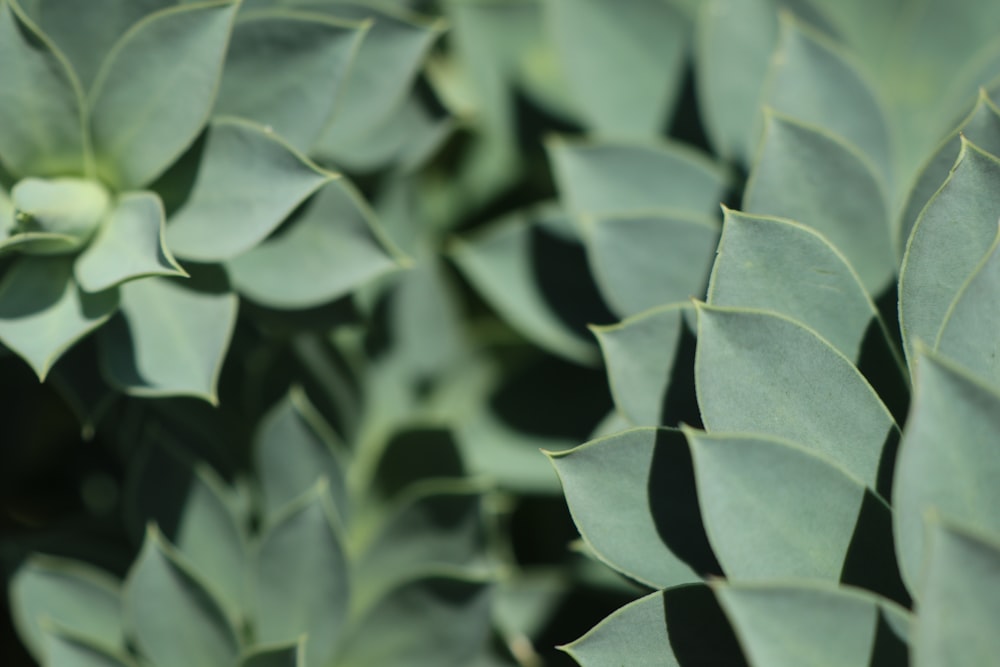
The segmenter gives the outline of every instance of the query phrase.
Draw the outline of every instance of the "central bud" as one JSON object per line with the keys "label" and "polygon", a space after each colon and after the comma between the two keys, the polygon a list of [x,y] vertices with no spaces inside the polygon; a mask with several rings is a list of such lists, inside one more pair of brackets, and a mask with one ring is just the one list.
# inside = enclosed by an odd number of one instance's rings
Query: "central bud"
{"label": "central bud", "polygon": [[94,181],[75,178],[61,178],[51,179],[25,178],[17,183],[10,192],[14,211],[13,220],[9,220],[9,236],[2,245],[15,247],[22,252],[30,254],[47,255],[71,253],[83,247],[95,233],[109,212],[111,200],[110,194],[101,184]]}

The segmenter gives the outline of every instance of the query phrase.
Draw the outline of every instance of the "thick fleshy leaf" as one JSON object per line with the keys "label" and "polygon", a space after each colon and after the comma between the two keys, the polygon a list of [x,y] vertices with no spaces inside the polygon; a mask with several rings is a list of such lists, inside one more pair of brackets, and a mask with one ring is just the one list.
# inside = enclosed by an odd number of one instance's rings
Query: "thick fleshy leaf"
{"label": "thick fleshy leaf", "polygon": [[1000,651],[1000,635],[995,631],[1000,617],[1000,539],[988,539],[947,523],[932,520],[928,536],[927,554],[920,583],[920,604],[914,627],[913,667],[935,667],[942,664],[951,667],[975,667],[992,663]]}
{"label": "thick fleshy leaf", "polygon": [[743,656],[723,613],[711,591],[705,585],[687,585],[652,593],[619,609],[579,639],[563,647],[582,667],[619,667],[624,664],[654,667],[676,667],[722,665],[729,667],[745,667]]}
{"label": "thick fleshy leaf", "polygon": [[913,593],[919,593],[918,579],[926,542],[925,516],[931,508],[948,519],[1000,540],[1000,515],[994,509],[1000,505],[1000,487],[994,482],[1000,475],[1000,393],[981,384],[940,357],[924,352],[917,357],[914,399],[898,456],[893,493],[896,546],[904,579]]}
{"label": "thick fleshy leaf", "polygon": [[11,190],[10,198],[14,213],[11,235],[0,244],[0,251],[6,246],[16,246],[22,253],[43,255],[68,253],[77,250],[89,241],[109,212],[110,198],[108,191],[99,183],[87,179],[71,178],[42,179],[30,177],[18,181]]}
{"label": "thick fleshy leaf", "polygon": [[310,10],[328,11],[338,18],[356,21],[373,21],[354,57],[349,74],[343,85],[333,118],[322,133],[315,148],[316,154],[336,159],[341,144],[350,142],[355,137],[368,134],[388,120],[403,104],[412,87],[427,52],[445,28],[441,22],[428,20],[403,11],[352,2],[338,2],[308,5]]}
{"label": "thick fleshy leaf", "polygon": [[752,308],[780,313],[813,329],[850,360],[857,360],[867,331],[874,323],[881,326],[883,336],[887,336],[875,306],[853,269],[841,253],[815,230],[795,222],[743,213],[727,209],[708,293],[708,303],[715,306]]}
{"label": "thick fleshy leaf", "polygon": [[335,523],[334,512],[326,484],[322,481],[274,520],[265,530],[256,554],[253,574],[254,614],[257,638],[261,643],[292,642],[304,633],[308,636],[306,663],[308,667],[328,665],[340,639],[345,636],[349,600],[348,566]]}
{"label": "thick fleshy leaf", "polygon": [[690,461],[683,438],[678,432],[645,428],[631,430],[588,443],[567,452],[549,454],[558,473],[574,520],[584,540],[598,558],[625,574],[652,587],[660,588],[698,581],[698,575],[680,554],[707,546],[704,533],[700,531],[698,506],[692,482],[683,480],[685,465],[690,475]]}
{"label": "thick fleshy leaf", "polygon": [[448,575],[429,575],[410,581],[391,591],[369,609],[345,638],[343,650],[339,652],[336,663],[338,667],[392,667],[404,664],[410,667],[463,667],[470,664],[473,658],[486,648],[491,622],[491,586],[482,580]]}
{"label": "thick fleshy leaf", "polygon": [[871,159],[885,179],[890,182],[890,156],[889,135],[884,112],[870,85],[837,45],[814,30],[802,25],[788,14],[782,14],[779,40],[762,96],[765,103],[784,115],[821,128],[842,138]]}
{"label": "thick fleshy leaf", "polygon": [[687,304],[667,306],[648,311],[627,319],[616,325],[592,328],[603,354],[611,391],[618,412],[634,426],[656,426],[664,423],[672,407],[665,403],[672,382],[675,364],[688,328],[687,322],[693,313],[693,308]]}
{"label": "thick fleshy leaf", "polygon": [[3,82],[3,93],[0,105],[0,162],[15,175],[49,176],[84,173],[88,161],[84,138],[84,105],[83,94],[69,64],[51,42],[32,25],[10,0],[4,0],[0,5],[0,78]]}
{"label": "thick fleshy leaf", "polygon": [[377,226],[377,222],[369,208],[351,186],[341,178],[325,184],[288,229],[227,263],[234,286],[243,295],[260,304],[274,308],[306,308],[324,304],[397,267],[397,263]]}
{"label": "thick fleshy leaf", "polygon": [[234,663],[239,653],[239,641],[223,610],[210,593],[155,528],[150,527],[140,554],[130,570],[124,589],[125,617],[129,634],[134,637],[139,648],[157,667],[217,667]]}
{"label": "thick fleshy leaf", "polygon": [[768,667],[786,665],[825,667],[907,667],[907,639],[910,623],[909,613],[894,604],[860,589],[842,588],[816,583],[783,583],[749,584],[719,582],[713,588],[742,645],[750,663],[756,667]]}
{"label": "thick fleshy leaf", "polygon": [[124,656],[124,651],[115,652],[109,651],[106,647],[84,638],[67,633],[59,629],[46,632],[45,651],[46,659],[45,664],[63,667],[132,667],[133,661]]}
{"label": "thick fleshy leaf", "polygon": [[307,644],[307,639],[288,646],[273,648],[257,648],[243,657],[240,663],[240,667],[305,667],[305,652]]}
{"label": "thick fleshy leaf", "polygon": [[87,638],[109,649],[120,649],[124,647],[122,628],[120,583],[110,575],[85,563],[42,555],[35,555],[18,569],[11,581],[9,590],[13,619],[21,640],[39,663],[45,662],[45,622]]}
{"label": "thick fleshy leaf", "polygon": [[242,612],[246,551],[243,534],[234,506],[233,494],[207,465],[190,462],[170,442],[149,442],[135,459],[126,490],[126,517],[132,530],[141,537],[144,527],[153,522],[196,572],[234,620],[240,620]]}
{"label": "thick fleshy leaf", "polygon": [[180,267],[164,243],[164,213],[161,201],[155,194],[147,192],[123,194],[114,209],[93,240],[79,257],[74,266],[74,275],[81,287],[89,292],[96,292],[129,280],[153,275],[172,276],[187,276],[186,272]]}
{"label": "thick fleshy leaf", "polygon": [[925,165],[918,179],[912,188],[899,224],[899,239],[905,244],[921,211],[947,179],[961,152],[962,136],[993,155],[1000,155],[1000,111],[985,92],[981,91],[976,105],[972,112],[938,149]]}
{"label": "thick fleshy leaf", "polygon": [[0,287],[0,340],[31,365],[40,379],[44,379],[54,363],[67,349],[90,332],[105,323],[118,308],[119,298],[117,291],[111,290],[91,294],[80,289],[72,279],[73,258],[59,257],[50,258],[26,257],[18,260],[6,273]]}
{"label": "thick fleshy leaf", "polygon": [[[797,445],[770,438],[700,432],[689,429],[685,431],[692,452],[699,501],[709,539],[727,576],[738,581],[763,581],[781,579],[809,579],[839,582],[850,553],[861,549],[854,542],[865,545],[868,552],[859,556],[872,568],[877,554],[893,552],[887,529],[883,536],[876,531],[891,526],[890,508],[866,489],[864,484],[828,458],[813,453]],[[883,542],[878,550],[870,545],[881,537]],[[894,566],[890,555],[888,567]]]}
{"label": "thick fleshy leaf", "polygon": [[658,136],[664,128],[680,89],[690,26],[685,16],[668,3],[657,0],[553,0],[545,4],[555,44],[580,113],[591,130],[601,136],[644,139]]}
{"label": "thick fleshy leaf", "polygon": [[337,515],[343,523],[348,517],[348,499],[343,466],[334,448],[335,439],[328,426],[323,422],[302,391],[294,390],[264,416],[255,435],[254,444],[254,458],[261,482],[266,517],[273,517],[277,511],[305,493],[321,479],[325,479]]}
{"label": "thick fleshy leaf", "polygon": [[248,11],[241,14],[234,27],[214,113],[244,117],[271,128],[299,151],[307,152],[328,122],[358,47],[367,29],[363,24],[335,20],[314,12],[301,12],[283,9]]}
{"label": "thick fleshy leaf", "polygon": [[571,212],[596,215],[629,212],[645,212],[665,210],[712,216],[716,214],[726,186],[726,177],[723,171],[700,153],[676,144],[572,143],[560,140],[549,143],[548,151],[563,203]]}
{"label": "thick fleshy leaf", "polygon": [[167,229],[167,243],[176,256],[202,262],[213,262],[231,259],[255,247],[282,223],[294,210],[323,185],[336,177],[313,164],[265,127],[235,118],[214,120],[210,125],[197,172],[189,197],[169,219]]}
{"label": "thick fleshy leaf", "polygon": [[998,234],[986,256],[955,297],[947,312],[937,339],[935,349],[949,359],[958,363],[970,372],[982,378],[995,388],[1000,388],[1000,361],[997,357],[997,342],[996,333],[1000,328],[1000,310],[996,306],[1000,301],[1000,234]]}
{"label": "thick fleshy leaf", "polygon": [[122,297],[121,316],[101,330],[100,338],[103,368],[108,379],[119,388],[131,394],[145,396],[184,395],[199,397],[213,403],[217,401],[216,387],[221,367],[235,324],[239,299],[227,289],[225,277],[216,272],[206,269],[187,279],[152,277],[126,283],[120,287]]}
{"label": "thick fleshy leaf", "polygon": [[579,250],[579,243],[563,215],[556,211],[546,211],[533,215],[517,214],[500,221],[490,228],[470,238],[454,240],[450,254],[464,275],[488,301],[524,334],[551,352],[578,362],[591,363],[596,359],[596,349],[573,324],[585,325],[591,322],[569,322],[566,315],[558,310],[560,304],[579,300],[586,286],[576,275],[567,276],[568,271],[562,266],[556,274],[545,270],[557,253],[564,257]]}
{"label": "thick fleshy leaf", "polygon": [[899,285],[900,322],[908,356],[911,361],[916,340],[930,346],[934,343],[952,301],[988,251],[997,233],[997,224],[1000,214],[1000,160],[963,139],[959,158],[947,181],[928,203],[915,224],[902,264]]}
{"label": "thick fleshy leaf", "polygon": [[112,49],[97,76],[90,96],[92,113],[92,134],[100,173],[105,180],[125,190],[142,188],[162,173],[195,139],[204,127],[214,102],[234,16],[238,5],[230,0],[219,0],[168,8],[149,16],[133,26]]}
{"label": "thick fleshy leaf", "polygon": [[764,122],[764,138],[744,194],[744,207],[747,212],[789,218],[814,229],[824,235],[848,260],[857,272],[869,293],[879,295],[894,274],[895,260],[885,195],[880,181],[861,154],[835,137],[787,118],[768,112]]}
{"label": "thick fleshy leaf", "polygon": [[621,317],[627,317],[656,306],[702,296],[718,238],[718,224],[709,217],[664,214],[605,215],[594,218],[584,217],[586,245],[597,285],[609,303]]}
{"label": "thick fleshy leaf", "polygon": [[885,445],[899,434],[892,416],[853,363],[812,330],[779,314],[743,309],[718,308],[704,305],[698,307],[698,343],[695,366],[697,394],[703,421],[709,431],[764,435],[794,442],[833,459],[859,479],[874,489]]}

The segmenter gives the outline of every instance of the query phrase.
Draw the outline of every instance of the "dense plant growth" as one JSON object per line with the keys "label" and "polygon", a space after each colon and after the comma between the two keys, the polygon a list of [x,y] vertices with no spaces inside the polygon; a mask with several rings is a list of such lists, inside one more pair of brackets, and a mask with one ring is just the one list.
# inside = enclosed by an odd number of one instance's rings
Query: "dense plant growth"
{"label": "dense plant growth", "polygon": [[1000,6],[983,0],[212,0],[0,0],[0,367],[8,410],[0,427],[4,540],[0,545],[12,625],[23,648],[7,661],[56,667],[333,666],[783,665],[986,665],[998,651],[1000,548],[1000,363],[995,359],[1000,231]]}

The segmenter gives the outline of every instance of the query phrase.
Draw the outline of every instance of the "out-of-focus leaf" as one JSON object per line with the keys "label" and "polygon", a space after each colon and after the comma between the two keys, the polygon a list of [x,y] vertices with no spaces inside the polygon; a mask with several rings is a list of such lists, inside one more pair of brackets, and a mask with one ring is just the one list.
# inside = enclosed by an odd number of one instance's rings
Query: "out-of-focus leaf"
{"label": "out-of-focus leaf", "polygon": [[163,172],[194,140],[201,131],[213,106],[232,25],[238,4],[227,0],[172,7],[149,16],[133,26],[112,49],[97,75],[90,97],[93,141],[98,160],[98,169],[104,179],[124,190],[142,188]]}
{"label": "out-of-focus leaf", "polygon": [[275,648],[258,648],[243,656],[239,667],[305,667],[305,652],[307,641],[299,641],[292,645]]}
{"label": "out-of-focus leaf", "polygon": [[105,647],[88,639],[66,633],[59,629],[46,632],[46,664],[62,667],[132,667],[133,661],[124,656],[124,652],[112,652]]}

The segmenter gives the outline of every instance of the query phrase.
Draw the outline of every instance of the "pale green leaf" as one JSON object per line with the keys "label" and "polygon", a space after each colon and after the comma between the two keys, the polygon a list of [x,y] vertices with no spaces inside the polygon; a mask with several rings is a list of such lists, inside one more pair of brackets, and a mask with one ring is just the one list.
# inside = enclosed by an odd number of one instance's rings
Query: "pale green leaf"
{"label": "pale green leaf", "polygon": [[0,341],[30,364],[40,379],[44,379],[57,359],[76,342],[106,322],[119,307],[118,291],[111,290],[95,293],[88,293],[79,288],[72,279],[73,264],[72,258],[62,257],[46,258],[38,257],[23,257],[8,269],[0,286]]}
{"label": "pale green leaf", "polygon": [[325,184],[286,230],[227,263],[233,285],[241,294],[258,303],[273,308],[306,308],[326,303],[397,267],[397,262],[381,233],[371,210],[352,187],[341,178]]}
{"label": "pale green leaf", "polygon": [[308,152],[333,113],[354,57],[367,29],[363,24],[335,20],[314,12],[294,11],[283,9],[247,11],[238,18],[233,30],[214,113],[244,117],[271,128],[299,151]]}
{"label": "pale green leaf", "polygon": [[803,667],[907,667],[906,643],[910,622],[909,614],[894,604],[860,589],[843,588],[811,582],[807,583],[768,583],[764,584],[720,583],[713,587],[752,665],[756,667],[790,666]]}
{"label": "pale green leaf", "polygon": [[[692,451],[699,501],[709,539],[727,576],[738,581],[765,581],[773,579],[809,579],[839,582],[855,535],[868,528],[861,523],[872,519],[862,516],[863,502],[867,513],[881,513],[885,528],[890,524],[888,505],[874,497],[866,499],[867,491],[863,483],[827,458],[819,456],[797,445],[765,437],[709,433],[686,429],[685,433]],[[892,552],[889,536],[885,535],[883,549]]]}
{"label": "pale green leaf", "polygon": [[977,667],[992,663],[1000,652],[1000,635],[995,631],[1000,617],[1000,544],[995,535],[990,540],[949,523],[932,521],[928,535],[928,542],[920,586],[920,604],[914,627],[913,667]]}
{"label": "pale green leaf", "polygon": [[792,441],[830,458],[874,489],[885,445],[899,434],[891,414],[853,363],[812,330],[781,315],[760,311],[698,306],[698,344],[695,365],[697,394],[704,424],[709,431],[754,434]]}
{"label": "pale green leaf", "polygon": [[140,189],[161,174],[196,138],[204,126],[214,103],[233,20],[238,4],[229,0],[206,2],[172,7],[148,16],[136,24],[116,43],[97,75],[90,97],[94,148],[98,157],[98,168],[104,179],[122,189]]}
{"label": "pale green leaf", "polygon": [[817,230],[842,252],[857,272],[868,293],[879,295],[894,274],[895,257],[883,187],[866,159],[854,149],[835,137],[787,118],[769,112],[765,118],[764,138],[748,182],[743,204],[746,212],[788,218]]}
{"label": "pale green leaf", "polygon": [[164,241],[164,211],[159,197],[149,191],[122,194],[114,209],[93,240],[78,258],[74,266],[74,274],[78,283],[89,292],[99,291],[129,280],[155,275],[172,276],[183,276],[187,275],[172,256]]}
{"label": "pale green leaf", "polygon": [[584,216],[585,243],[598,287],[618,315],[627,317],[657,306],[703,296],[718,237],[718,225],[713,219],[701,216],[658,214]]}
{"label": "pale green leaf", "polygon": [[46,656],[44,623],[50,623],[77,635],[86,637],[109,649],[120,649],[124,647],[122,627],[120,582],[105,572],[82,562],[35,554],[14,573],[9,586],[9,592],[13,621],[21,640],[38,662],[44,662]]}
{"label": "pale green leaf", "polygon": [[293,641],[303,634],[308,636],[305,664],[309,667],[319,667],[329,664],[341,638],[345,636],[349,600],[348,566],[337,529],[330,496],[325,482],[321,482],[268,524],[262,536],[253,564],[254,616],[258,642],[269,643]]}
{"label": "pale green leaf", "polygon": [[916,340],[931,346],[936,339],[950,304],[989,249],[997,231],[997,222],[1000,216],[1000,161],[963,139],[959,158],[949,178],[927,204],[914,226],[900,271],[899,292],[900,323],[908,357],[912,361]]}
{"label": "pale green leaf", "polygon": [[203,262],[212,262],[231,259],[257,246],[312,194],[336,176],[319,168],[266,128],[250,122],[236,119],[218,119],[211,123],[195,179],[189,197],[167,222],[167,243],[178,257]]}
{"label": "pale green leaf", "polygon": [[548,150],[562,201],[571,212],[596,215],[629,212],[650,212],[664,209],[703,216],[714,216],[724,195],[727,178],[724,172],[702,154],[678,144],[586,143],[575,143],[559,140],[549,143]]}
{"label": "pale green leaf", "polygon": [[661,0],[552,0],[544,3],[557,51],[581,115],[590,129],[599,136],[642,139],[658,136],[663,130],[681,88],[690,25],[686,17],[668,3]]}
{"label": "pale green leaf", "polygon": [[239,642],[235,632],[218,603],[155,528],[148,529],[142,549],[127,578],[124,590],[125,617],[129,634],[134,637],[140,651],[158,667],[216,667],[233,664],[239,653]]}
{"label": "pale green leaf", "polygon": [[67,633],[60,628],[49,630],[46,634],[46,660],[44,664],[61,667],[131,667],[134,663],[120,651],[116,652],[109,651],[106,647],[95,643],[88,639]]}
{"label": "pale green leaf", "polygon": [[100,338],[103,368],[108,379],[119,388],[129,393],[142,396],[189,395],[216,402],[216,388],[221,367],[234,328],[238,306],[238,298],[228,291],[224,278],[211,272],[186,279],[151,277],[126,283],[120,287],[122,297],[121,316],[102,330]]}
{"label": "pale green leaf", "polygon": [[666,306],[638,314],[614,325],[592,328],[603,355],[613,399],[619,414],[635,426],[655,426],[663,424],[670,407],[664,403],[670,388],[679,350],[686,333],[693,339],[686,321],[693,311],[689,304]]}
{"label": "pale green leaf", "polygon": [[17,5],[7,0],[0,3],[0,81],[4,82],[0,96],[0,162],[15,175],[49,176],[70,174],[81,175],[89,168],[84,128],[84,105],[83,94],[69,64],[53,44],[28,21]]}
{"label": "pale green leaf", "polygon": [[18,181],[11,190],[11,203],[14,209],[12,233],[0,247],[16,245],[18,249],[27,254],[61,254],[79,249],[94,235],[109,211],[111,202],[109,193],[101,184],[90,180],[74,178],[43,179],[30,177]]}
{"label": "pale green leaf", "polygon": [[[645,428],[631,430],[588,443],[567,452],[549,454],[558,473],[572,516],[583,538],[599,559],[627,575],[652,587],[660,588],[697,581],[699,575],[671,547],[693,550],[691,536],[680,530],[676,536],[668,533],[670,529],[680,529],[693,517],[698,522],[697,500],[690,482],[683,483],[685,458],[690,475],[690,462],[683,438],[678,432]],[[687,544],[677,544],[687,536]],[[672,545],[666,541],[674,537]]]}
{"label": "pale green leaf", "polygon": [[1000,475],[1000,458],[997,447],[1000,442],[1000,393],[981,384],[942,358],[925,352],[917,356],[914,397],[910,415],[898,453],[892,502],[896,514],[894,529],[901,572],[912,593],[919,593],[918,577],[926,543],[925,515],[932,509],[948,519],[1000,540],[1000,515],[994,509],[1000,505],[1000,487],[994,482]]}

